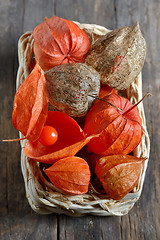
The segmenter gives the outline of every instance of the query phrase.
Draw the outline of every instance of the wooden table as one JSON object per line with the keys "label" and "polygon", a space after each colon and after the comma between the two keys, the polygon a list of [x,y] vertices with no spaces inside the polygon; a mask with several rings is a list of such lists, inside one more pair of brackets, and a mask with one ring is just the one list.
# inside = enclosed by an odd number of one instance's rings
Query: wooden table
{"label": "wooden table", "polygon": [[111,29],[128,25],[133,25],[136,21],[140,21],[140,26],[147,43],[147,56],[143,70],[143,94],[148,91],[154,95],[144,100],[144,104],[147,120],[147,124],[151,142],[151,150],[150,159],[146,175],[143,191],[140,199],[129,213],[128,215],[121,217],[104,217],[88,216],[76,218],[56,214],[48,215],[38,215],[32,211],[26,199],[23,180],[20,165],[20,147],[19,143],[4,143],[0,142],[0,152],[1,156],[0,169],[0,239],[4,240],[39,239],[46,240],[53,239],[66,239],[70,240],[75,239],[106,239],[147,240],[160,239],[160,232],[159,228],[160,224],[160,159],[159,147],[160,137],[160,130],[159,126],[160,120],[160,16],[160,0],[155,0],[151,1],[145,0],[140,1],[114,0],[33,0],[1,0],[0,3],[0,102],[0,139],[13,138],[18,137],[17,132],[13,127],[11,119],[12,113],[13,99],[15,92],[15,84],[18,65],[17,52],[17,41],[21,34],[32,29],[43,20],[45,16],[50,17],[54,15],[64,18],[78,21],[82,23],[95,23]]}

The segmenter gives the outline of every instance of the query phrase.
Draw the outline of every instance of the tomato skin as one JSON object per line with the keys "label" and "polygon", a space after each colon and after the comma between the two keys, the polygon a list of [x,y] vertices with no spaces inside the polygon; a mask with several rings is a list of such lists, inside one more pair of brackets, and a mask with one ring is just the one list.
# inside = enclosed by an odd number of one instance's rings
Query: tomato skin
{"label": "tomato skin", "polygon": [[45,146],[49,146],[54,144],[57,140],[58,138],[58,134],[56,130],[56,129],[51,126],[46,125],[46,126],[43,127],[41,134],[39,138],[39,142]]}

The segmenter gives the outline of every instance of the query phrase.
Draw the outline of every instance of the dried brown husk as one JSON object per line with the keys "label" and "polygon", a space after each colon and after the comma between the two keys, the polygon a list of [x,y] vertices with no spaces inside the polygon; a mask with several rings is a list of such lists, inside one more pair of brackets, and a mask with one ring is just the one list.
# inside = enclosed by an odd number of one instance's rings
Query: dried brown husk
{"label": "dried brown husk", "polygon": [[93,45],[85,60],[85,63],[91,66],[99,72],[101,79],[101,83],[109,85],[109,86],[118,90],[122,90],[128,88],[129,86],[136,78],[141,71],[144,64],[146,53],[146,43],[143,37],[138,23],[134,26],[123,27],[108,33],[97,40]]}
{"label": "dried brown husk", "polygon": [[76,67],[73,63],[63,64],[64,65],[57,66],[45,72],[45,76],[47,81],[50,103],[53,107],[59,111],[63,112],[73,117],[80,117],[86,115],[93,102],[96,100],[92,97],[88,95],[98,96],[100,87],[100,77],[97,71],[91,67],[81,63],[76,63]]}

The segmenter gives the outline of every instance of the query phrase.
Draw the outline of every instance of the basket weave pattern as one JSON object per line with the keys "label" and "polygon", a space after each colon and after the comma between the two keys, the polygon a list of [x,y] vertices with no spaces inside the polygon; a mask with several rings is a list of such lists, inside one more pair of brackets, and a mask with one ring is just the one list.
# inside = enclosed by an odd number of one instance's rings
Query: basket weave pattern
{"label": "basket weave pattern", "polygon": [[[146,124],[144,111],[143,107],[143,103],[138,104],[138,110],[142,119],[143,134],[142,139],[138,147],[134,151],[134,156],[139,157],[143,157],[147,158],[144,164],[140,177],[138,184],[131,193],[127,194],[122,200],[118,201],[113,200],[109,199],[107,195],[100,198],[97,194],[90,190],[89,192],[83,195],[71,196],[62,194],[53,189],[53,185],[44,178],[39,167],[39,163],[26,157],[24,151],[26,140],[21,141],[21,167],[24,179],[26,192],[26,196],[30,205],[35,212],[42,214],[58,213],[62,213],[73,216],[81,216],[86,214],[90,214],[102,216],[116,215],[121,216],[127,214],[129,210],[133,207],[134,203],[138,200],[141,194],[148,162],[150,149],[150,143],[148,133],[146,129]],[[31,64],[33,52],[33,41],[32,32],[28,32],[23,34],[19,40],[18,45],[19,66],[16,83],[18,88],[31,72]],[[140,72],[138,77],[134,83],[126,90],[126,94],[127,98],[132,102],[130,103],[135,103],[142,98],[142,77]],[[89,24],[80,24],[76,22],[79,27],[87,31],[91,36],[94,42],[94,36],[106,34],[109,30],[103,27],[97,25]]]}

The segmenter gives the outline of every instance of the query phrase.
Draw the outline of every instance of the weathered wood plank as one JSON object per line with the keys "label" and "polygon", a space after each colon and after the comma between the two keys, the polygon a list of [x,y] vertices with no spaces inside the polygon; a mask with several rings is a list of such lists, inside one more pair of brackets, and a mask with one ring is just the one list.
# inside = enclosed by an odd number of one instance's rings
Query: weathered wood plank
{"label": "weathered wood plank", "polygon": [[71,20],[78,21],[82,23],[89,23],[101,25],[110,29],[113,29],[115,26],[114,13],[114,1],[110,0],[107,1],[103,0],[80,0],[76,1],[70,0],[65,0],[59,1],[57,0],[55,5],[56,7],[56,12],[57,16]]}
{"label": "weathered wood plank", "polygon": [[31,0],[27,1],[25,0],[24,6],[23,27],[23,32],[30,31],[32,31],[34,28],[36,26],[42,22],[43,22],[45,16],[49,18],[50,17],[56,14],[55,10],[55,6],[56,0],[42,1],[44,0],[37,1]]}
{"label": "weathered wood plank", "polygon": [[60,239],[63,240],[70,240],[75,239],[75,235],[77,239],[92,239],[96,240],[107,239],[121,239],[119,238],[121,231],[120,222],[120,218],[118,217],[107,217],[88,216],[76,218],[65,216],[61,216],[59,228],[60,228]]}
{"label": "weathered wood plank", "polygon": [[[0,180],[0,239],[10,239],[14,240],[27,239],[57,239],[57,219],[56,215],[48,216],[40,216],[32,211],[26,198],[20,163],[20,146],[18,142],[10,143],[4,143],[0,142],[0,150],[1,154],[0,169],[1,169]],[[18,39],[22,33],[28,30],[32,30],[34,26],[42,21],[44,15],[50,14],[51,15],[54,10],[54,1],[49,1],[48,5],[49,9],[44,10],[46,5],[44,1],[22,1],[18,0],[12,1],[4,1],[0,1],[0,14],[1,18],[0,25],[0,80],[1,78],[0,85],[0,110],[1,114],[0,123],[0,139],[14,138],[18,137],[18,132],[14,128],[12,124],[12,118],[13,100],[15,92],[16,80],[16,76],[18,67],[17,46]],[[41,6],[36,8],[37,5]]]}
{"label": "weathered wood plank", "polygon": [[53,215],[48,216],[38,215],[32,212],[25,213],[21,212],[20,214],[17,210],[17,214],[15,213],[10,213],[4,216],[0,223],[0,239],[5,240],[20,240],[24,239],[31,240],[36,240],[40,239],[49,240],[56,240],[57,238],[57,220],[55,216]]}
{"label": "weathered wood plank", "polygon": [[[20,29],[16,27],[19,23],[19,19],[15,15],[16,10],[20,4],[18,1],[9,6],[5,0],[3,3],[1,1],[1,16],[3,16],[3,20],[1,23],[1,32],[0,30],[1,38],[1,47],[0,52],[1,60],[0,68],[1,78],[0,86],[1,92],[1,103],[0,107],[1,113],[1,139],[6,138],[12,138],[18,135],[12,125],[12,114],[13,98],[15,90],[15,82],[17,65],[17,44],[18,36],[20,33]],[[0,162],[2,171],[1,178],[1,189],[5,189],[5,192],[0,193],[1,195],[1,205],[4,213],[8,211],[8,209],[12,208],[18,199],[17,208],[20,202],[20,198],[17,196],[22,193],[20,182],[22,184],[21,176],[20,163],[20,148],[18,143],[13,144],[13,143],[8,144],[1,142],[0,146],[1,150],[1,157],[2,161]]]}

